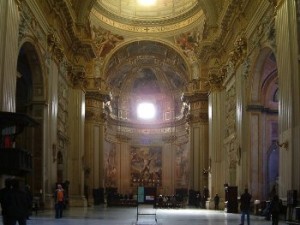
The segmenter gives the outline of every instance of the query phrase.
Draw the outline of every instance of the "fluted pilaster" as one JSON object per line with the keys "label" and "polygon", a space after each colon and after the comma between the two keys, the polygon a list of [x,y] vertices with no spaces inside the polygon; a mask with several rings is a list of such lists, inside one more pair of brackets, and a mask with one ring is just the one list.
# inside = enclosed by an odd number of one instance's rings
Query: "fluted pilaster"
{"label": "fluted pilaster", "polygon": [[[300,96],[299,91],[299,50],[297,40],[299,40],[297,32],[296,1],[284,0],[286,1],[280,1],[280,3],[277,7],[276,26],[276,37],[278,54],[277,58],[279,81],[279,87],[280,91],[279,98],[279,143],[288,142],[289,144],[287,150],[283,149],[280,153],[280,170],[279,187],[281,196],[285,196],[288,189],[300,189],[300,165],[297,160],[300,158],[299,140],[299,116],[300,112],[299,107],[299,100]],[[289,176],[284,176],[284,174],[289,174]]]}
{"label": "fluted pilaster", "polygon": [[224,112],[225,103],[224,105],[225,99],[224,92],[219,91],[219,92],[215,91],[210,94],[209,99],[209,150],[210,168],[211,178],[209,186],[210,190],[211,196],[214,196],[217,192],[221,198],[224,198],[224,192],[223,187],[224,183],[227,183],[226,177],[228,177],[228,173],[226,176],[225,157],[223,144],[224,136]]}
{"label": "fluted pilaster", "polygon": [[86,109],[85,132],[85,137],[84,160],[84,164],[85,170],[89,171],[88,176],[86,173],[86,181],[91,190],[95,188],[103,187],[104,181],[104,170],[105,172],[104,164],[104,144],[105,136],[104,132],[105,128],[105,122],[106,118],[103,105],[108,100],[109,96],[98,92],[87,92],[86,97]]}
{"label": "fluted pilaster", "polygon": [[79,89],[70,89],[69,110],[69,117],[70,121],[69,125],[70,145],[68,151],[68,158],[67,156],[68,164],[68,174],[67,178],[70,182],[70,188],[69,192],[70,198],[70,206],[83,206],[85,202],[84,199],[84,165],[83,161],[84,155],[84,130],[85,108],[85,95],[83,91]]}
{"label": "fluted pilaster", "polygon": [[16,89],[16,80],[17,74],[16,70],[19,46],[18,45],[19,16],[18,3],[14,0],[6,0],[0,2],[0,59],[1,57],[0,64],[0,110],[5,111],[10,111],[12,112],[16,110],[15,102],[16,96],[15,97]]}

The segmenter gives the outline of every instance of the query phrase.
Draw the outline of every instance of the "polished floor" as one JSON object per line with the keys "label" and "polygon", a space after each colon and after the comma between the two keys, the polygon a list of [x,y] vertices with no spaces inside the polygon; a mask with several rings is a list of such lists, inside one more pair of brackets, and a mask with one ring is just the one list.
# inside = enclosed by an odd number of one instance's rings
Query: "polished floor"
{"label": "polished floor", "polygon": [[[222,211],[218,211],[201,209],[149,209],[139,208],[138,212],[136,207],[123,208],[121,207],[116,207],[94,206],[95,207],[79,208],[71,208],[64,211],[63,219],[54,219],[54,210],[47,210],[41,211],[36,215],[32,215],[28,221],[27,225],[104,225],[134,225],[138,224],[145,225],[151,225],[155,224],[160,225],[236,225],[240,224],[240,215],[236,214],[226,213]],[[266,221],[264,217],[251,215],[251,225],[262,225],[267,224],[272,225],[271,221]],[[284,221],[280,221],[279,225],[286,224]],[[156,215],[157,222],[154,220]],[[143,214],[150,214],[148,215],[141,215]]]}

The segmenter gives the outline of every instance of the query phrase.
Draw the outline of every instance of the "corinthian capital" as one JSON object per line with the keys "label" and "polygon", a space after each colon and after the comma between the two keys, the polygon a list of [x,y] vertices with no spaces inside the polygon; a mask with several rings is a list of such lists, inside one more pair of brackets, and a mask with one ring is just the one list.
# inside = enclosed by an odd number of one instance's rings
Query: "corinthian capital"
{"label": "corinthian capital", "polygon": [[226,72],[224,72],[223,66],[222,68],[214,68],[209,71],[208,82],[210,86],[210,91],[220,91],[224,89],[223,83],[224,79],[226,76]]}
{"label": "corinthian capital", "polygon": [[78,87],[82,88],[86,86],[86,72],[83,66],[77,66],[73,67],[69,67],[68,70],[68,77],[71,82],[72,83],[74,87]]}

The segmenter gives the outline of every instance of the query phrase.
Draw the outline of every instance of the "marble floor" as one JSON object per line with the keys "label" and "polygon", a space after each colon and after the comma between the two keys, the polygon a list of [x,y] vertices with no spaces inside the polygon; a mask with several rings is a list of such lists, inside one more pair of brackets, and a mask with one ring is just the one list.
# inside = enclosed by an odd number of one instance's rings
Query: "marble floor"
{"label": "marble floor", "polygon": [[[138,212],[136,207],[130,207],[126,208],[118,207],[92,206],[94,207],[76,208],[65,209],[63,218],[59,219],[54,219],[54,210],[49,210],[39,211],[37,215],[32,215],[28,221],[27,225],[101,225],[134,225],[138,224],[145,225],[151,225],[155,224],[160,225],[236,225],[240,224],[240,215],[236,214],[226,213],[222,211],[218,211],[192,208],[188,209],[141,209],[140,207]],[[262,225],[267,224],[272,225],[271,221],[266,221],[264,217],[251,215],[251,225]],[[285,221],[280,221],[280,225],[285,224]],[[155,220],[155,214],[156,215],[157,223]],[[149,215],[141,215],[143,214],[151,214]]]}

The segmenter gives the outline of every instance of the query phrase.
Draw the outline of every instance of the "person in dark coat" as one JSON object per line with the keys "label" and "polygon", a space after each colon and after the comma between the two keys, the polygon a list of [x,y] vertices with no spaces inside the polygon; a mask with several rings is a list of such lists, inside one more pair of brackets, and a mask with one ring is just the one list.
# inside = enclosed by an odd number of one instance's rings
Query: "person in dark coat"
{"label": "person in dark coat", "polygon": [[20,189],[19,185],[19,181],[17,179],[13,179],[12,181],[11,179],[11,188],[6,194],[3,199],[3,203],[4,203],[7,214],[7,221],[9,225],[14,225],[18,222],[19,225],[26,225],[26,223],[28,215],[28,210],[30,206],[30,203],[28,199],[27,195],[24,191]]}
{"label": "person in dark coat", "polygon": [[7,216],[7,209],[6,209],[7,207],[4,201],[4,199],[7,195],[7,194],[9,191],[11,187],[11,179],[9,178],[8,177],[5,181],[5,187],[0,190],[0,201],[2,212],[2,217],[3,225],[8,225]]}
{"label": "person in dark coat", "polygon": [[247,216],[247,224],[250,225],[250,211],[251,201],[252,195],[248,193],[248,189],[246,188],[241,196],[240,200],[241,204],[240,203],[241,215],[241,224],[239,225],[244,225],[245,216]]}
{"label": "person in dark coat", "polygon": [[278,225],[279,221],[279,217],[281,209],[282,204],[278,196],[279,195],[274,195],[272,201],[271,199],[270,208],[270,212],[272,216],[272,225]]}
{"label": "person in dark coat", "polygon": [[218,194],[216,194],[214,198],[215,211],[216,210],[220,209],[219,208],[219,204],[220,198]]}

